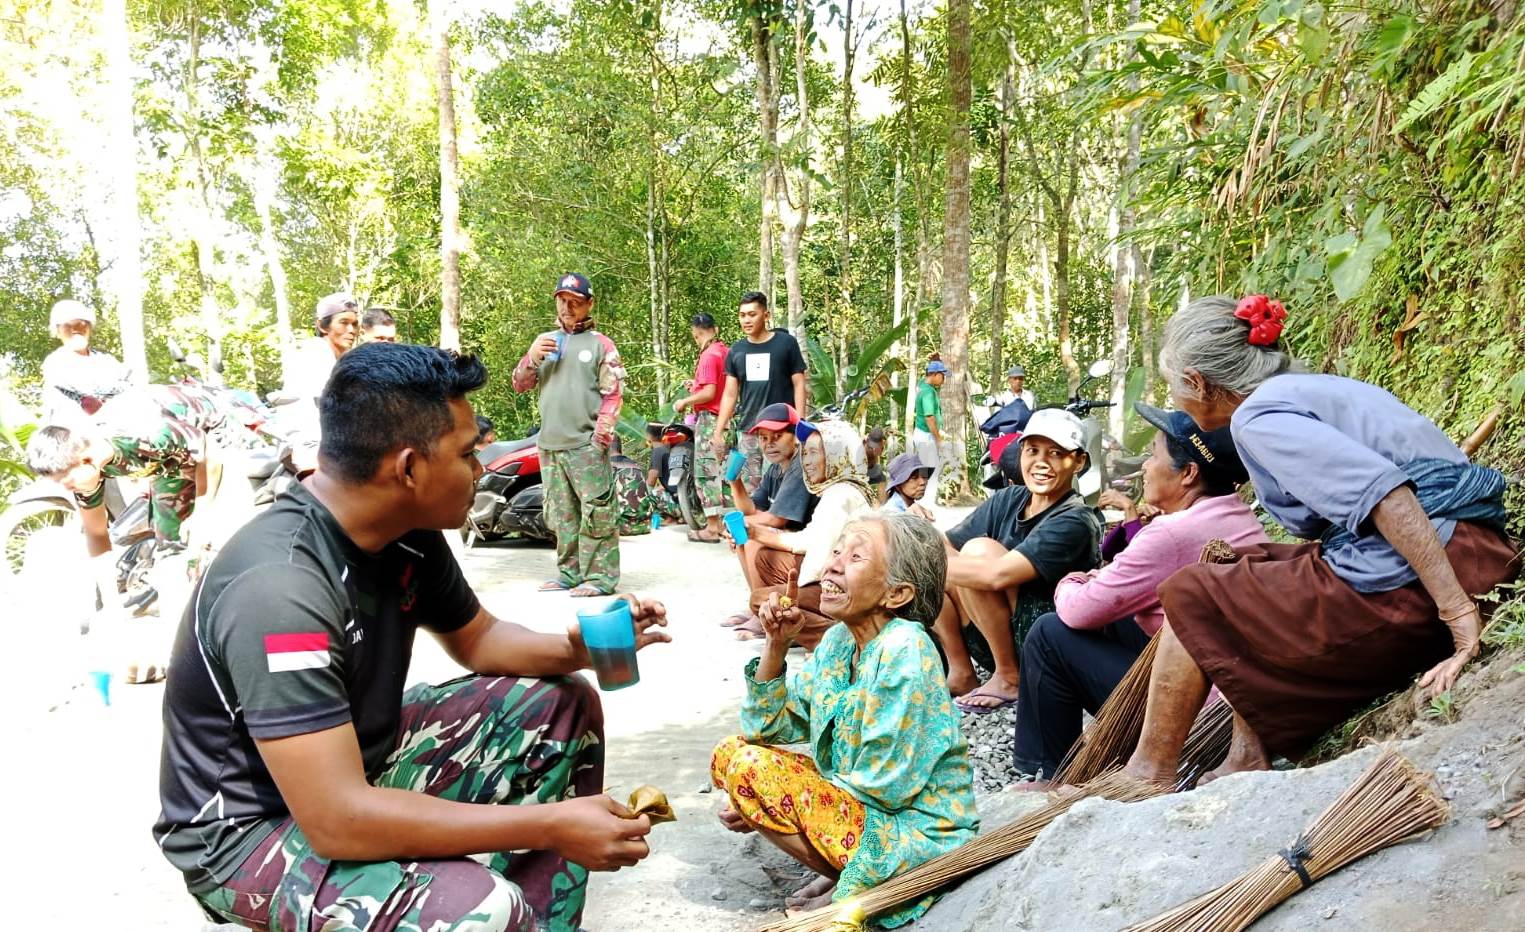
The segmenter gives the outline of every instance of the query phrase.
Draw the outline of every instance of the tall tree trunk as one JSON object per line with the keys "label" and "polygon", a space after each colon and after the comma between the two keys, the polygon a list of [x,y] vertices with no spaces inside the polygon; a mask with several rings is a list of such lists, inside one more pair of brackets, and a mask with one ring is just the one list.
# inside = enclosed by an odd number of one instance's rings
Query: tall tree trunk
{"label": "tall tree trunk", "polygon": [[[1133,204],[1133,181],[1139,165],[1142,126],[1139,113],[1136,109],[1128,119],[1127,144],[1119,165],[1114,242],[1113,334],[1112,371],[1110,377],[1110,398],[1114,405],[1109,410],[1109,428],[1114,438],[1122,438],[1126,413],[1125,400],[1129,364],[1132,349],[1130,328],[1136,276],[1137,248],[1130,240],[1135,224],[1135,212]],[[1140,11],[1140,0],[1129,0],[1128,14],[1130,27],[1138,22]],[[1130,85],[1135,89],[1138,81],[1130,78]]]}
{"label": "tall tree trunk", "polygon": [[[892,226],[894,255],[892,289],[892,326],[898,329],[904,319],[905,303],[904,263],[903,259],[904,243],[902,207],[903,193],[903,168],[901,156],[897,150],[894,165],[894,176],[892,202],[893,208]],[[897,340],[891,351],[893,357],[900,357],[902,350],[902,340]],[[898,375],[892,384],[898,384]]]}
{"label": "tall tree trunk", "polygon": [[1009,173],[1010,143],[1009,111],[1014,87],[1013,77],[1014,65],[1009,62],[1004,73],[1001,91],[997,176],[999,199],[998,207],[991,308],[991,355],[989,384],[991,392],[998,391],[1003,382],[1003,361],[1007,296],[1007,271],[1009,255],[1011,200]]}
{"label": "tall tree trunk", "polygon": [[853,33],[853,0],[844,0],[844,56],[842,86],[842,107],[841,120],[842,150],[838,186],[841,196],[841,222],[839,252],[839,288],[840,306],[835,317],[840,331],[849,324],[853,301],[853,282],[851,268],[851,233],[853,174],[853,138],[855,39]]}
{"label": "tall tree trunk", "polygon": [[444,0],[430,2],[431,23],[433,32],[438,123],[440,181],[441,244],[441,299],[439,344],[443,349],[456,350],[460,348],[461,279],[460,272],[460,217],[457,143],[451,68],[450,22]]}
{"label": "tall tree trunk", "polygon": [[1069,164],[1069,179],[1068,194],[1061,199],[1056,212],[1055,289],[1057,325],[1060,356],[1066,372],[1069,393],[1073,394],[1081,380],[1080,369],[1073,352],[1069,275],[1073,194],[1078,188],[1079,156],[1072,137],[1069,149],[1064,155]]}
{"label": "tall tree trunk", "polygon": [[914,422],[915,398],[919,365],[919,317],[926,298],[930,268],[924,174],[916,169],[920,164],[916,133],[913,57],[906,0],[900,0],[899,26],[901,35],[902,79],[900,90],[902,117],[905,121],[905,155],[912,160],[912,184],[916,213],[916,247],[917,281],[911,305],[906,311],[909,315],[906,350],[907,387],[902,422],[903,438],[909,451]]}
{"label": "tall tree trunk", "polygon": [[948,0],[948,64],[950,91],[950,122],[947,149],[947,176],[945,206],[941,328],[941,355],[949,370],[942,392],[944,442],[949,446],[946,477],[952,501],[962,501],[969,496],[967,471],[964,467],[964,439],[968,418],[968,373],[971,196],[970,191],[970,107],[972,94],[970,0]]}
{"label": "tall tree trunk", "polygon": [[778,111],[775,39],[771,17],[760,14],[752,19],[753,54],[757,77],[756,95],[760,124],[759,162],[760,166],[759,274],[757,287],[772,301],[774,294],[774,234],[777,206],[775,165],[777,161],[778,140],[777,133]]}
{"label": "tall tree trunk", "polygon": [[107,93],[109,97],[106,129],[113,157],[107,160],[110,178],[111,238],[116,247],[112,273],[124,362],[132,371],[134,379],[140,383],[149,381],[142,303],[144,288],[141,261],[140,227],[138,218],[137,145],[134,134],[134,88],[131,55],[131,31],[125,0],[106,0],[102,17],[106,54]]}
{"label": "tall tree trunk", "polygon": [[[656,128],[661,122],[661,86],[657,46],[661,33],[661,2],[655,4],[655,27],[649,37],[651,48],[648,63],[648,83],[650,94],[651,119],[648,125],[648,152],[645,238],[648,264],[651,340],[653,359],[666,361],[667,353],[664,338],[665,306],[662,276],[665,262],[659,258],[659,237],[665,243],[658,221],[659,181],[661,150]],[[656,379],[658,407],[665,408],[667,401],[667,387],[665,377]]]}
{"label": "tall tree trunk", "polygon": [[273,205],[277,183],[275,173],[276,162],[272,144],[262,138],[257,145],[252,183],[254,205],[260,225],[259,244],[271,280],[275,312],[275,334],[283,356],[294,343],[291,323],[288,284],[273,221]]}
{"label": "tall tree trunk", "polygon": [[797,197],[790,196],[788,178],[781,170],[778,174],[778,202],[786,221],[783,239],[783,252],[788,300],[788,330],[803,344],[805,340],[804,309],[800,264],[800,250],[809,215],[812,183],[811,168],[813,149],[811,114],[806,78],[809,55],[807,20],[809,11],[805,4],[799,4],[796,11],[795,28],[795,62],[798,123],[792,142],[799,155],[801,166],[795,185]]}
{"label": "tall tree trunk", "polygon": [[1139,341],[1144,377],[1144,400],[1152,405],[1157,400],[1156,383],[1157,375],[1155,337],[1151,295],[1153,247],[1143,252],[1135,243],[1136,303],[1139,309]]}
{"label": "tall tree trunk", "polygon": [[195,188],[199,202],[192,233],[196,250],[200,317],[207,339],[207,346],[201,378],[204,382],[214,385],[221,384],[222,326],[215,291],[215,244],[216,214],[213,203],[210,172],[200,134],[201,118],[199,106],[199,52],[201,37],[201,23],[193,15],[189,20],[187,39],[187,57],[182,76],[187,109],[187,141],[193,164]]}
{"label": "tall tree trunk", "polygon": [[[654,170],[648,170],[648,178],[645,219],[645,239],[648,269],[649,291],[649,313],[651,333],[651,349],[654,358],[662,359],[661,338],[661,317],[656,240],[655,207],[655,185]],[[666,408],[666,392],[665,379],[658,377],[657,382],[658,408]]]}

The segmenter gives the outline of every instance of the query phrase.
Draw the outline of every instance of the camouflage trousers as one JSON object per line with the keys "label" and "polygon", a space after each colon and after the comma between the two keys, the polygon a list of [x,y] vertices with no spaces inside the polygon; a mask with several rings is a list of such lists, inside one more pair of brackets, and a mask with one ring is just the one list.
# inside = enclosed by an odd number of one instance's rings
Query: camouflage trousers
{"label": "camouflage trousers", "polygon": [[729,509],[724,490],[724,460],[716,455],[713,447],[709,440],[714,434],[716,415],[710,412],[698,412],[695,428],[695,484],[699,499],[706,516],[719,516]]}
{"label": "camouflage trousers", "polygon": [[591,444],[566,451],[541,451],[544,498],[543,513],[548,526],[555,536],[559,581],[569,588],[584,584],[610,594],[617,588],[620,575],[618,522],[620,510],[609,452]]}
{"label": "camouflage trousers", "polygon": [[616,495],[619,502],[618,533],[622,536],[636,536],[651,533],[652,515],[660,515],[664,518],[677,518],[681,516],[677,503],[662,487],[652,487],[647,484],[645,469],[628,468],[615,468]]}
{"label": "camouflage trousers", "polygon": [[[579,927],[586,892],[587,870],[548,850],[523,850],[470,858],[380,862],[330,861],[314,853],[294,820],[284,818],[223,885],[198,897],[212,918],[271,932],[523,932],[542,929],[571,932]],[[476,804],[546,803],[603,792],[602,710],[595,690],[581,677],[546,679],[468,676],[438,686],[416,685],[404,697],[398,746],[375,785]]]}
{"label": "camouflage trousers", "polygon": [[761,440],[754,434],[743,433],[738,436],[736,446],[747,458],[739,478],[749,494],[754,493],[759,486],[766,466],[762,451]]}

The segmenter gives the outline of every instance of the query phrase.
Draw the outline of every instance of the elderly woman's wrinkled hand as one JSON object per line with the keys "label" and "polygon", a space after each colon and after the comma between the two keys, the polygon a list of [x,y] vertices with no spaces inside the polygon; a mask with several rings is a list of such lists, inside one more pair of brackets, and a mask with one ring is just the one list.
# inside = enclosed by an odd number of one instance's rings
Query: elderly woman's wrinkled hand
{"label": "elderly woman's wrinkled hand", "polygon": [[783,596],[776,592],[770,595],[767,601],[760,606],[758,616],[767,640],[786,644],[792,642],[802,629],[806,620],[798,605],[798,590],[797,573],[791,572],[786,592]]}
{"label": "elderly woman's wrinkled hand", "polygon": [[635,595],[626,593],[619,597],[631,604],[631,615],[636,637],[636,649],[638,650],[655,643],[666,643],[671,641],[671,637],[664,631],[657,629],[666,627],[667,622],[665,605],[656,599],[645,599]]}
{"label": "elderly woman's wrinkled hand", "polygon": [[1469,603],[1465,608],[1449,617],[1443,611],[1440,618],[1450,629],[1457,648],[1454,654],[1429,670],[1419,681],[1420,687],[1427,689],[1431,697],[1437,697],[1453,687],[1466,665],[1480,654],[1481,615],[1475,603]]}

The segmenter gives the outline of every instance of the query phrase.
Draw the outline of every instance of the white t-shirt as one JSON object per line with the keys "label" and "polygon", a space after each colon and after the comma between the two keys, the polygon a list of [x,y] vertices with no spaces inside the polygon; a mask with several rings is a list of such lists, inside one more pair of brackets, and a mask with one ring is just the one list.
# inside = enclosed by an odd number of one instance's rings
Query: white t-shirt
{"label": "white t-shirt", "polygon": [[131,371],[111,354],[94,350],[82,355],[60,346],[46,357],[42,365],[43,391],[43,423],[67,426],[88,423],[93,417],[82,408],[79,400],[64,392],[104,399],[121,392],[130,381]]}

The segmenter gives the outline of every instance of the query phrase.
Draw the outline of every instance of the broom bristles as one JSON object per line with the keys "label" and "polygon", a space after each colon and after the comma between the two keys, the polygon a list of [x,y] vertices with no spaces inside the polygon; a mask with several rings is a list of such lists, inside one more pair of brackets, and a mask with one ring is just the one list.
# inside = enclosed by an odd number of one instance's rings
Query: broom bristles
{"label": "broom bristles", "polygon": [[1120,682],[1098,711],[1092,724],[1080,737],[1066,755],[1052,779],[1053,783],[1078,785],[1089,781],[1122,762],[1127,755],[1131,754],[1141,735],[1150,677],[1159,639],[1158,633],[1151,639]]}
{"label": "broom bristles", "polygon": [[1194,787],[1203,773],[1221,764],[1226,757],[1232,740],[1233,722],[1233,711],[1226,701],[1220,699],[1205,706],[1194,722],[1183,747],[1177,771],[1176,791],[1188,790]]}
{"label": "broom bristles", "polygon": [[851,923],[882,914],[904,904],[916,901],[990,865],[1025,850],[1046,827],[1081,799],[1099,797],[1121,802],[1133,802],[1164,794],[1167,789],[1112,771],[1078,788],[1078,792],[1059,798],[957,848],[890,879],[846,902],[835,904],[764,926],[759,932],[826,932],[830,930],[852,928]]}
{"label": "broom bristles", "polygon": [[1371,853],[1438,827],[1449,817],[1449,806],[1434,790],[1427,775],[1417,770],[1408,760],[1385,747],[1376,761],[1303,831],[1286,851],[1268,858],[1250,871],[1213,890],[1148,921],[1128,927],[1124,932],[1176,932],[1185,928],[1197,932],[1238,932],[1306,886],[1293,865],[1300,864],[1311,883]]}

